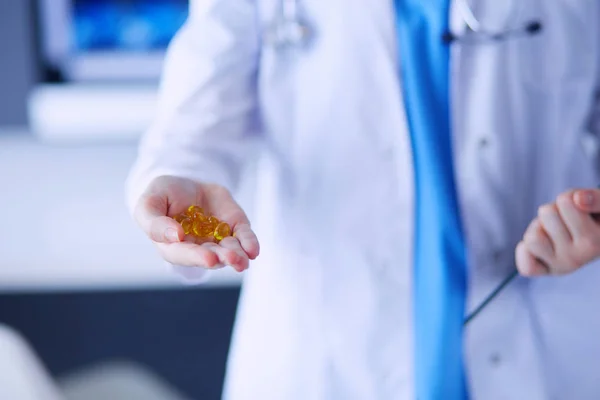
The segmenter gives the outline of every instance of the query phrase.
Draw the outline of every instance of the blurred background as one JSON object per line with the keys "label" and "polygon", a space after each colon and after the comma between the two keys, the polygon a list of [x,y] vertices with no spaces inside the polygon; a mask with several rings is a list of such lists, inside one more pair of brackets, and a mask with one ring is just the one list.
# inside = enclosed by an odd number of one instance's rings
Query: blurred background
{"label": "blurred background", "polygon": [[0,229],[0,374],[7,380],[17,360],[8,348],[14,343],[41,363],[60,395],[70,399],[219,399],[229,341],[239,290],[240,277],[228,269],[218,273],[209,283],[200,287],[184,287],[159,259],[153,248],[134,225],[125,209],[123,187],[128,170],[135,158],[138,138],[150,122],[165,48],[187,16],[187,0],[1,0],[0,5]]}

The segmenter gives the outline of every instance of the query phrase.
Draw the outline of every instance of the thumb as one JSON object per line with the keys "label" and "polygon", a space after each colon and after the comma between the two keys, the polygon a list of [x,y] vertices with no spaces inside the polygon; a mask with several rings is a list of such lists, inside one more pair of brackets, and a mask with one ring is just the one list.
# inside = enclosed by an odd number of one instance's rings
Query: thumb
{"label": "thumb", "polygon": [[180,242],[184,236],[183,228],[174,220],[167,216],[168,202],[166,196],[159,194],[151,194],[142,196],[134,212],[134,217],[136,221],[142,229],[149,237],[153,241],[161,243],[169,243]]}
{"label": "thumb", "polygon": [[585,212],[592,213],[600,213],[600,190],[596,189],[588,189],[584,190],[579,190],[575,191],[573,196],[573,200],[577,207],[581,210]]}

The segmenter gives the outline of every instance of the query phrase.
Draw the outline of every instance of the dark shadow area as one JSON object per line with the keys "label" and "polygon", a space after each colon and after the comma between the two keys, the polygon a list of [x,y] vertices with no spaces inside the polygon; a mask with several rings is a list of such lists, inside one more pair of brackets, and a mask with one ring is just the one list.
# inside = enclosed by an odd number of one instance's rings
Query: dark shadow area
{"label": "dark shadow area", "polygon": [[238,288],[204,289],[101,292],[56,294],[22,294],[0,295],[0,321],[15,328],[25,336],[54,376],[59,376],[99,362],[114,360],[128,360],[142,364],[187,395],[195,399],[220,399],[229,343],[239,292]]}

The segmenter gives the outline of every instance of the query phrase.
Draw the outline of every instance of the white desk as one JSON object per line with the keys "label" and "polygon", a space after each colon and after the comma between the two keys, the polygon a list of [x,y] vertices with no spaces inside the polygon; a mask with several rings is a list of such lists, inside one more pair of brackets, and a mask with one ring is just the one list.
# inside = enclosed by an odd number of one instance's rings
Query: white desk
{"label": "white desk", "polygon": [[[120,288],[172,287],[181,285],[180,280],[172,274],[157,255],[152,245],[142,234],[130,219],[124,204],[124,181],[136,152],[136,144],[97,144],[67,145],[43,144],[25,133],[8,133],[0,130],[0,291],[33,291],[86,290]],[[239,285],[240,276],[230,269],[222,269],[206,285]]]}

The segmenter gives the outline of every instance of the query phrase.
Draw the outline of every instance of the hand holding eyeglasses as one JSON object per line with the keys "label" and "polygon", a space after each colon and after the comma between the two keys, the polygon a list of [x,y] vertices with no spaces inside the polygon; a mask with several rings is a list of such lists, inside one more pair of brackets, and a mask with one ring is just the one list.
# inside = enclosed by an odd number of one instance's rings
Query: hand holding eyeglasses
{"label": "hand holding eyeglasses", "polygon": [[600,190],[596,189],[566,191],[558,196],[555,202],[541,206],[538,211],[538,215],[530,224],[516,250],[516,262],[519,272],[526,276],[563,275],[573,272],[595,259],[600,257],[600,223],[597,218],[597,213],[600,213]]}

